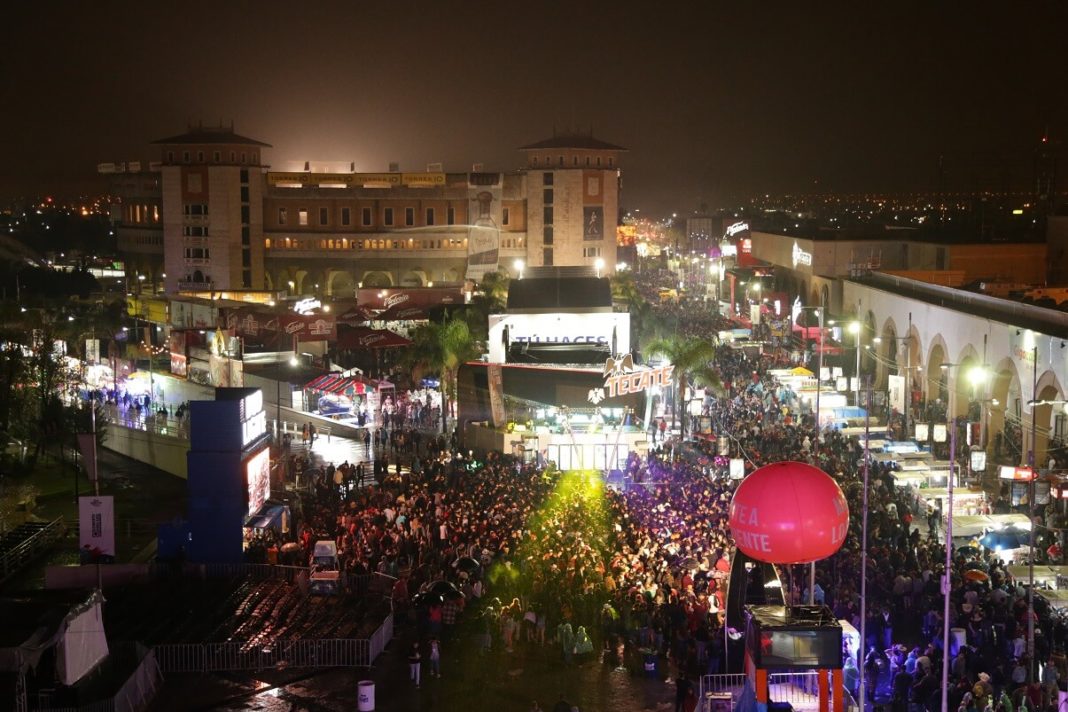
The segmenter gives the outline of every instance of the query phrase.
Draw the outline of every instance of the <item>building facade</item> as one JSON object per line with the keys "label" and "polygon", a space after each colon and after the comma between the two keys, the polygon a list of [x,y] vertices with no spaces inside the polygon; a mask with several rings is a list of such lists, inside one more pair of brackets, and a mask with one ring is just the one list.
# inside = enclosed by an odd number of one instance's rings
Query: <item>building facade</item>
{"label": "building facade", "polygon": [[154,143],[161,149],[158,163],[101,164],[99,171],[112,175],[117,201],[111,212],[128,268],[169,292],[251,289],[326,296],[353,296],[360,287],[423,287],[457,284],[495,270],[520,271],[523,266],[586,266],[613,273],[620,178],[618,159],[623,149],[586,135],[558,136],[522,148],[528,167],[517,172],[447,172],[434,165],[424,172],[278,172],[268,170],[263,153],[269,144],[236,134],[232,128],[198,128]]}

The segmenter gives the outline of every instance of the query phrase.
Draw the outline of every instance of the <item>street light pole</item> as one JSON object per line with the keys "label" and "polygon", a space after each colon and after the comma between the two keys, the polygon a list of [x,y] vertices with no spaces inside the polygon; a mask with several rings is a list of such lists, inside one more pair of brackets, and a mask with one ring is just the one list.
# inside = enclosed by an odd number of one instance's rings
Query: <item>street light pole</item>
{"label": "street light pole", "polygon": [[1028,637],[1027,641],[1029,660],[1029,682],[1035,682],[1034,614],[1034,513],[1035,481],[1037,454],[1037,418],[1038,348],[1036,343],[1032,350],[1033,365],[1032,398],[1034,402],[1032,406],[1032,440],[1029,458],[1029,465],[1031,469],[1028,503],[1029,529],[1029,575],[1028,598]]}
{"label": "street light pole", "polygon": [[[862,540],[861,565],[860,618],[860,635],[861,643],[859,652],[862,662],[866,651],[866,591],[867,569],[868,529],[868,507],[870,444],[870,412],[866,412],[865,423],[865,447],[863,475],[864,479],[862,501]],[[863,712],[866,708],[866,675],[862,674],[860,678],[859,699],[859,709]],[[869,380],[868,387],[868,400],[871,401],[871,384]]]}
{"label": "street light pole", "polygon": [[[948,419],[950,426],[950,465],[947,483],[945,545],[945,559],[942,585],[944,597],[943,620],[943,650],[941,692],[941,710],[948,710],[948,678],[950,662],[949,648],[952,569],[953,498],[955,474],[956,420],[953,411],[955,387],[948,392]],[[942,368],[947,372],[957,364],[942,364]]]}

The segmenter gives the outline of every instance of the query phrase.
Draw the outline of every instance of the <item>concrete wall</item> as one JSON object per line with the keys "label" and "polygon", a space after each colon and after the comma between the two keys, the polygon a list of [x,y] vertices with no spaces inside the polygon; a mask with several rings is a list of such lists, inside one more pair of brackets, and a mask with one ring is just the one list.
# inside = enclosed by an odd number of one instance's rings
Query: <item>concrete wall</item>
{"label": "concrete wall", "polygon": [[187,439],[128,428],[112,422],[108,427],[104,447],[182,478],[187,478],[188,473],[186,456],[190,446]]}

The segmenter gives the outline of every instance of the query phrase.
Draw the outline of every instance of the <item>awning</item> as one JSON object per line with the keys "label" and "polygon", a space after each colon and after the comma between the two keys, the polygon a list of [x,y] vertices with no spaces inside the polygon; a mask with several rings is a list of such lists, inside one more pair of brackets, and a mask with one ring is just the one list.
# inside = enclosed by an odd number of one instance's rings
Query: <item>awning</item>
{"label": "awning", "polygon": [[373,317],[370,312],[362,307],[354,306],[337,316],[337,323],[349,326],[356,326],[360,324],[365,323]]}
{"label": "awning", "polygon": [[801,366],[800,366],[790,369],[790,373],[795,376],[808,377],[814,376],[813,372]]}
{"label": "awning", "polygon": [[386,330],[376,330],[365,327],[356,327],[340,331],[336,347],[345,350],[389,348],[395,348],[409,346],[411,341],[393,332]]}
{"label": "awning", "polygon": [[387,309],[374,317],[375,320],[388,321],[401,321],[428,320],[429,316],[427,312],[424,308],[407,304],[397,304]]}
{"label": "awning", "polygon": [[347,377],[332,373],[321,376],[306,384],[305,389],[331,394],[351,394],[359,395],[365,393],[368,389],[368,384],[363,380],[357,377]]}

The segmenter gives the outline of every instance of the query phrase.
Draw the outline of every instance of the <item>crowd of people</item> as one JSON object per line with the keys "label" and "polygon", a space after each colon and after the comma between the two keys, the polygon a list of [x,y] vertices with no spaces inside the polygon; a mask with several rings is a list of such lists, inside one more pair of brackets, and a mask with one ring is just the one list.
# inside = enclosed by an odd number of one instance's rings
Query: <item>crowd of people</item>
{"label": "crowd of people", "polygon": [[[301,464],[315,474],[300,533],[307,558],[316,539],[334,539],[343,571],[353,581],[376,573],[389,579],[397,609],[417,620],[420,643],[409,655],[414,685],[422,684],[418,669],[425,657],[441,676],[441,650],[456,644],[458,626],[466,624],[477,650],[491,656],[543,650],[567,666],[597,658],[644,673],[668,660],[684,706],[699,675],[732,671],[723,633],[727,578],[733,553],[727,514],[735,485],[728,462],[742,459],[745,472],[782,460],[805,460],[832,475],[850,503],[850,530],[842,550],[817,564],[813,602],[829,606],[837,617],[861,629],[860,599],[864,454],[860,442],[827,429],[816,443],[812,413],[768,372],[783,356],[758,356],[725,345],[718,347],[714,362],[724,393],[708,399],[704,414],[715,439],[680,444],[668,432],[645,457],[630,457],[622,487],[608,487],[601,476],[589,473],[561,474],[545,463],[524,464],[495,452],[476,463],[455,442],[423,433],[428,408],[405,408],[375,450],[399,463],[392,471],[375,466],[372,479],[348,463],[332,469],[309,460]],[[945,554],[937,512],[920,511],[915,496],[896,484],[890,463],[870,462],[869,467],[866,617],[859,655],[845,660],[845,683],[854,696],[863,676],[870,700],[902,710],[940,709],[943,619],[940,581]],[[951,650],[950,710],[1044,709],[1056,703],[1057,687],[1063,687],[1068,628],[1040,597],[1034,597],[1035,646],[1029,651],[1026,636],[1030,607],[1023,587],[1011,578],[999,553],[971,546],[956,551],[952,572],[951,627],[960,631]],[[694,319],[679,305],[661,307],[668,319],[676,309],[681,332],[704,335],[722,325],[720,316]],[[789,604],[805,602],[807,572],[780,567]]]}

